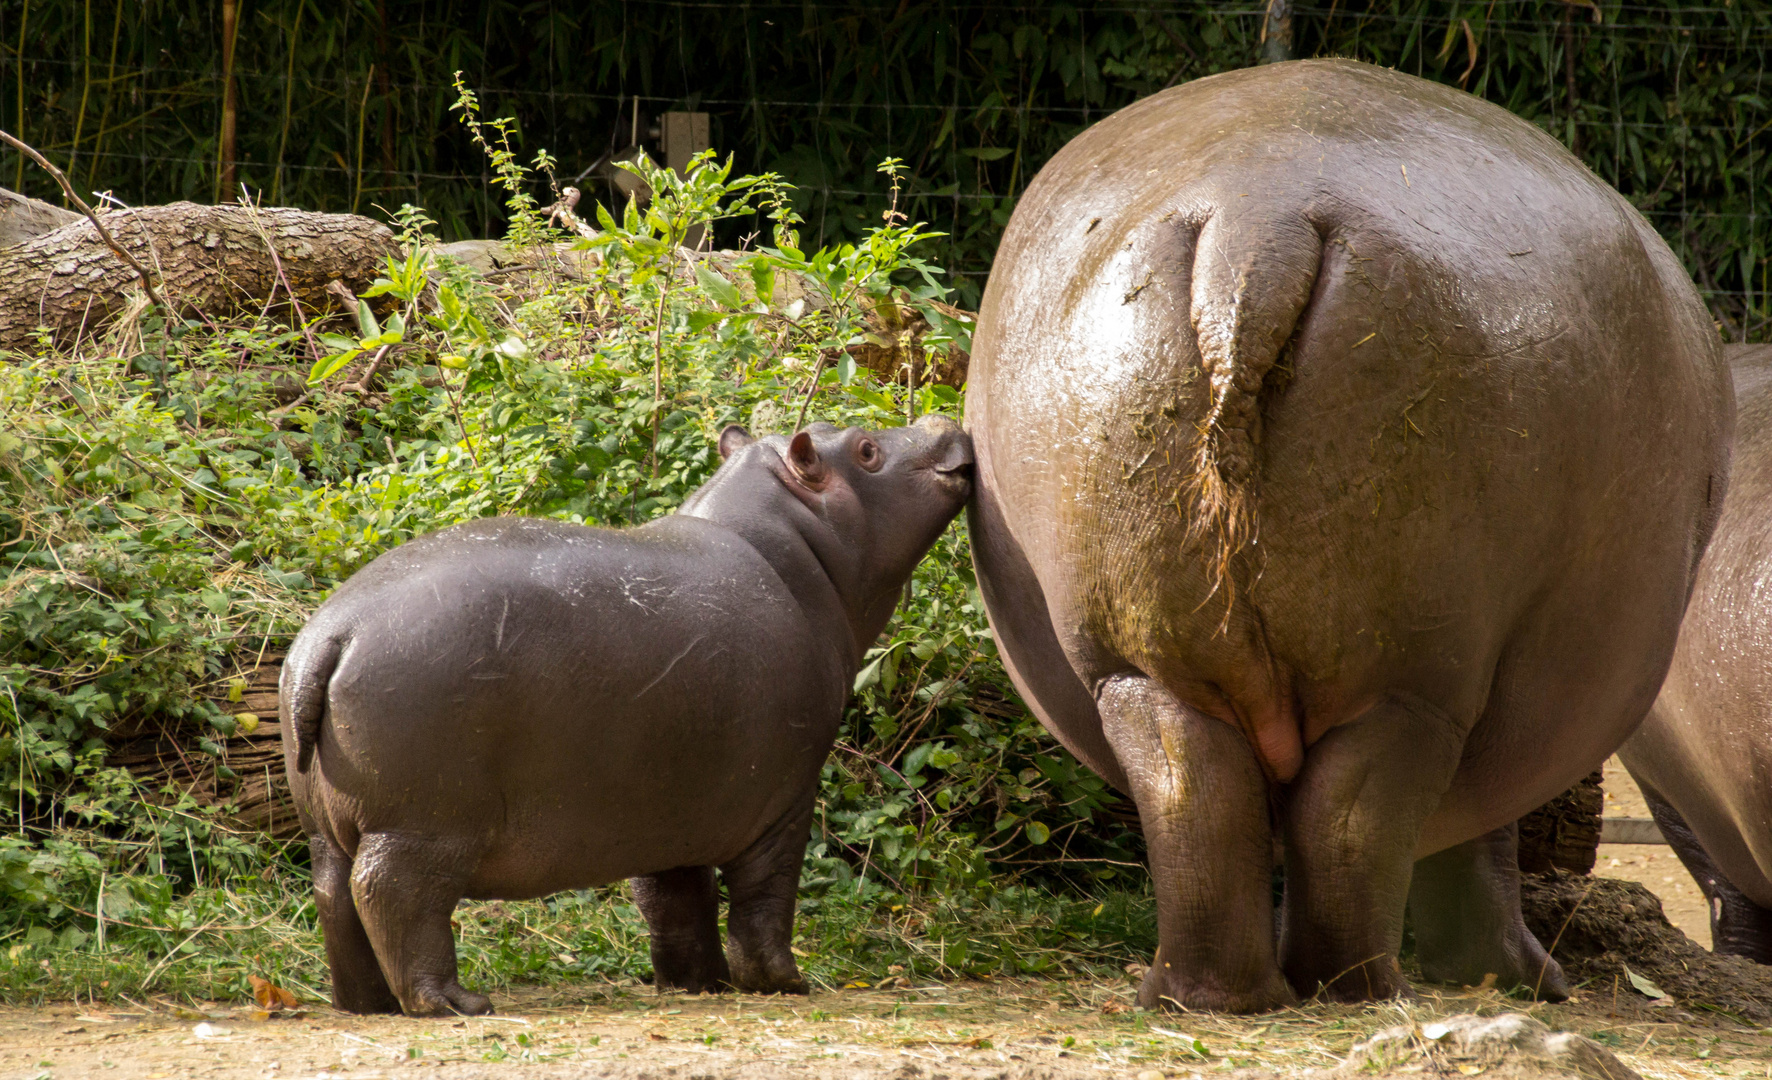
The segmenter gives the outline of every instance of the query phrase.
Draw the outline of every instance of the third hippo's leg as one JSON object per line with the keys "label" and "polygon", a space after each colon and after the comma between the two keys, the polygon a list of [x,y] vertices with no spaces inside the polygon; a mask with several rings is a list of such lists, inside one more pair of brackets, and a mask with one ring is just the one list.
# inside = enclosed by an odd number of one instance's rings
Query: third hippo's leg
{"label": "third hippo's leg", "polygon": [[655,986],[661,991],[671,989],[700,993],[719,992],[731,982],[725,957],[721,953],[718,920],[718,891],[712,866],[682,867],[630,880],[636,903],[649,925]]}
{"label": "third hippo's leg", "polygon": [[1408,986],[1397,965],[1405,905],[1419,831],[1448,788],[1461,758],[1463,734],[1446,714],[1424,702],[1393,697],[1380,702],[1359,719],[1329,731],[1308,749],[1302,769],[1287,789],[1285,817],[1285,882],[1281,962],[1291,985],[1302,995],[1322,994],[1334,1000],[1357,1001],[1407,994]]}
{"label": "third hippo's leg", "polygon": [[309,839],[315,895],[331,979],[333,1004],[338,1010],[355,1013],[400,1013],[401,1006],[384,975],[358,913],[351,892],[352,859],[334,842],[320,833],[312,833]]}
{"label": "third hippo's leg", "polygon": [[1148,848],[1157,906],[1159,947],[1141,986],[1139,1002],[1142,1006],[1253,1012],[1282,1007],[1296,1001],[1275,960],[1272,912],[1272,849],[1267,780],[1246,737],[1233,726],[1190,709],[1152,679],[1137,674],[1112,676],[1102,683],[1096,697],[1106,733],[1138,807]]}
{"label": "third hippo's leg", "polygon": [[729,896],[727,950],[734,986],[747,992],[805,994],[809,988],[798,970],[791,948],[797,893],[813,808],[811,799],[795,808],[738,858],[720,868]]}
{"label": "third hippo's leg", "polygon": [[1568,998],[1571,990],[1562,970],[1524,923],[1520,906],[1520,879],[1517,861],[1517,822],[1415,862],[1408,904],[1413,925],[1417,955],[1424,977],[1430,981],[1468,985],[1490,984],[1504,990],[1524,987],[1540,999],[1558,1001]]}
{"label": "third hippo's leg", "polygon": [[460,986],[450,917],[465,887],[461,868],[472,864],[472,856],[458,845],[385,833],[363,835],[351,870],[351,894],[366,931],[402,1009],[408,1016],[480,1015],[492,1012],[490,999]]}
{"label": "third hippo's leg", "polygon": [[1716,866],[1682,816],[1654,790],[1639,782],[1639,787],[1664,838],[1699,885],[1707,900],[1711,921],[1713,953],[1744,956],[1763,964],[1772,964],[1772,910],[1762,907],[1740,892]]}

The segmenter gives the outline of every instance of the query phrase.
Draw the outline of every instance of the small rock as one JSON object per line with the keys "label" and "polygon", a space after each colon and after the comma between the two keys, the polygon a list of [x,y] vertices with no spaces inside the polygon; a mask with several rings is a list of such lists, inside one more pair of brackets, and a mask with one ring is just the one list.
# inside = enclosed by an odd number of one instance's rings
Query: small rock
{"label": "small rock", "polygon": [[1541,1075],[1546,1070],[1587,1080],[1643,1080],[1603,1046],[1578,1034],[1554,1032],[1537,1020],[1519,1013],[1504,1013],[1490,1018],[1467,1014],[1446,1017],[1427,1024],[1391,1027],[1356,1045],[1336,1073],[1345,1076],[1371,1072],[1386,1073],[1408,1063],[1420,1068],[1423,1060],[1437,1073],[1457,1072],[1469,1076],[1507,1065],[1528,1067],[1521,1071]]}
{"label": "small rock", "polygon": [[1153,1069],[1147,1069],[1136,1074],[1135,1080],[1166,1080],[1165,1074],[1159,1070]]}

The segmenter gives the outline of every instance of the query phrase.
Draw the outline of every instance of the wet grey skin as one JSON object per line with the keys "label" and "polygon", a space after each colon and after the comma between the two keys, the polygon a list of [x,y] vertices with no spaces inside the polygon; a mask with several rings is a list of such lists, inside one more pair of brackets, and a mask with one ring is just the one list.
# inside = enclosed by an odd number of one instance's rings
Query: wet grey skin
{"label": "wet grey skin", "polygon": [[[1426,978],[1566,995],[1567,981],[1520,919],[1513,822],[1599,765],[1642,721],[1666,672],[1687,598],[1728,484],[1733,398],[1713,326],[1685,270],[1640,214],[1542,130],[1462,91],[1348,60],[1279,63],[1195,80],[1121,110],[1078,136],[1047,164],[1018,203],[991,272],[974,341],[965,411],[979,465],[970,523],[982,596],[1010,674],[1044,724],[1084,762],[1136,800],[1149,848],[1161,945],[1139,993],[1143,1005],[1259,1012],[1313,996],[1355,1001],[1409,993],[1396,959],[1407,906]],[[1285,887],[1277,936],[1270,883],[1276,837],[1283,849]]]}
{"label": "wet grey skin", "polygon": [[1663,834],[1695,879],[1709,902],[1713,951],[1772,964],[1772,599],[1764,584],[1772,579],[1772,345],[1726,347],[1735,382],[1738,422],[1730,489],[1717,530],[1704,557],[1667,678],[1649,715],[1619,755],[1640,787]]}
{"label": "wet grey skin", "polygon": [[[316,895],[337,1007],[351,1012],[488,1013],[490,1000],[460,985],[449,916],[461,898],[525,898],[630,879],[650,932],[655,981],[662,988],[805,993],[790,947],[797,885],[817,784],[863,653],[884,628],[913,569],[971,494],[970,440],[951,420],[930,416],[909,427],[872,431],[818,425],[789,437],[754,439],[734,425],[720,436],[721,469],[674,514],[634,529],[612,530],[515,517],[480,520],[418,538],[378,558],[341,585],[296,638],[283,669],[281,699],[288,777],[311,848]],[[722,951],[715,870],[728,898],[728,936]]]}

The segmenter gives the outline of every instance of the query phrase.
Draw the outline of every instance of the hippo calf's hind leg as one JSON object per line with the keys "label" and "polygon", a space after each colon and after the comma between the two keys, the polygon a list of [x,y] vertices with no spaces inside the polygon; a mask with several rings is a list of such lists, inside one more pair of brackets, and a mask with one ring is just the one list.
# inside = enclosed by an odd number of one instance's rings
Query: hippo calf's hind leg
{"label": "hippo calf's hind leg", "polygon": [[1308,749],[1303,767],[1286,792],[1285,885],[1281,963],[1291,984],[1302,995],[1322,994],[1333,1001],[1362,1001],[1410,993],[1396,961],[1419,831],[1450,785],[1461,756],[1463,735],[1446,715],[1426,703],[1389,698],[1352,723],[1332,729]]}
{"label": "hippo calf's hind leg", "polygon": [[1520,906],[1520,877],[1517,859],[1517,822],[1416,862],[1408,900],[1416,944],[1416,954],[1425,978],[1437,982],[1480,986],[1489,976],[1499,989],[1528,988],[1541,1000],[1564,1001],[1572,991],[1562,970],[1524,923]]}
{"label": "hippo calf's hind leg", "polygon": [[810,798],[774,826],[739,857],[721,868],[729,899],[727,954],[735,987],[745,992],[808,994],[808,985],[798,970],[791,948],[797,893],[813,807]]}
{"label": "hippo calf's hind leg", "polygon": [[369,939],[403,1011],[409,1016],[482,1015],[493,1011],[489,998],[465,989],[459,984],[456,951],[449,919],[462,896],[465,878],[461,868],[471,865],[472,857],[457,845],[380,833],[362,837],[351,874],[351,893]]}
{"label": "hippo calf's hind leg", "polygon": [[726,960],[721,951],[718,918],[718,891],[712,866],[681,867],[630,880],[637,905],[648,924],[655,986],[660,990],[681,990],[693,993],[712,993],[725,989],[731,982]]}
{"label": "hippo calf's hind leg", "polygon": [[1716,866],[1680,813],[1651,789],[1639,782],[1639,786],[1663,836],[1698,884],[1706,898],[1711,918],[1712,951],[1718,954],[1743,956],[1763,964],[1772,964],[1772,910],[1762,907],[1740,892]]}
{"label": "hippo calf's hind leg", "polygon": [[1296,1001],[1275,960],[1272,912],[1272,849],[1267,780],[1245,735],[1232,726],[1187,707],[1159,683],[1143,675],[1115,675],[1105,681],[1096,695],[1105,731],[1136,801],[1147,841],[1157,907],[1159,947],[1140,990],[1139,1003],[1146,1008],[1178,1008],[1254,1012],[1282,1007]]}
{"label": "hippo calf's hind leg", "polygon": [[342,1011],[361,1014],[401,1012],[400,1003],[387,982],[354,903],[351,888],[352,861],[336,843],[319,833],[309,837],[316,901],[331,978],[333,1006]]}

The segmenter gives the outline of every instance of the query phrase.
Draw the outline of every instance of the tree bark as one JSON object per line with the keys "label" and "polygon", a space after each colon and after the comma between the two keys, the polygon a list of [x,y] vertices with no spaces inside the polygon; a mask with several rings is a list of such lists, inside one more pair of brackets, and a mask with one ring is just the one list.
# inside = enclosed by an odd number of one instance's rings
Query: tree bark
{"label": "tree bark", "polygon": [[[162,206],[104,212],[104,221],[121,245],[152,270],[168,302],[184,313],[224,316],[243,309],[258,312],[274,297],[285,309],[292,288],[307,316],[336,309],[338,303],[325,291],[329,281],[340,280],[355,294],[368,289],[387,256],[398,253],[389,228],[361,216],[312,213],[293,209],[175,203]],[[24,348],[38,327],[47,327],[59,345],[70,343],[83,331],[92,333],[128,307],[140,279],[103,243],[91,222],[82,219],[0,250],[0,349]],[[289,288],[278,279],[279,260]]]}
{"label": "tree bark", "polygon": [[1518,863],[1525,873],[1547,873],[1556,868],[1579,874],[1589,874],[1595,865],[1603,812],[1602,773],[1595,771],[1571,789],[1519,821]]}

